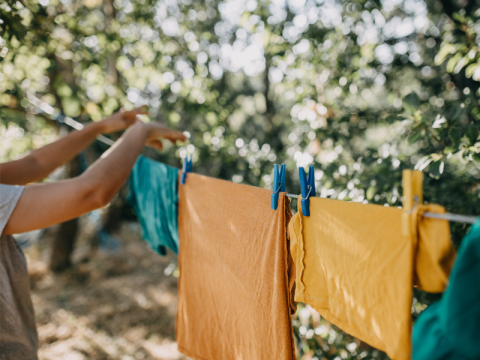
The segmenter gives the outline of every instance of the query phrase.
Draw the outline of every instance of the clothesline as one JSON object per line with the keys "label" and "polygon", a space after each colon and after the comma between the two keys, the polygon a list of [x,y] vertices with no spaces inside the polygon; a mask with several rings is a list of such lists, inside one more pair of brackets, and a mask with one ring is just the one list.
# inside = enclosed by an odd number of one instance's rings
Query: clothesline
{"label": "clothesline", "polygon": [[[27,91],[27,98],[30,103],[38,108],[42,111],[50,116],[53,120],[57,120],[64,123],[77,130],[81,130],[85,127],[83,124],[67,116],[54,116],[54,108],[33,95]],[[114,143],[114,141],[107,137],[103,135],[98,135],[97,140],[111,147]]]}
{"label": "clothesline", "polygon": [[[461,222],[466,223],[473,224],[480,218],[476,216],[462,215],[447,213],[443,214],[435,213],[425,212],[422,217],[440,219],[455,222]],[[286,193],[286,196],[292,198],[299,198],[299,195]]]}
{"label": "clothesline", "polygon": [[[352,336],[385,352],[392,359],[410,359],[412,336],[411,309],[413,287],[428,293],[442,293],[450,283],[440,304],[448,309],[432,306],[425,314],[434,311],[435,321],[451,320],[452,314],[456,316],[455,326],[475,317],[468,305],[476,302],[480,292],[471,290],[478,272],[471,265],[480,244],[480,233],[474,225],[462,242],[457,261],[448,221],[417,221],[405,215],[415,216],[427,208],[431,212],[445,211],[438,205],[423,207],[423,173],[408,170],[403,173],[402,193],[405,198],[403,208],[364,205],[319,198],[307,200],[316,194],[314,182],[303,183],[301,195],[285,193],[285,165],[274,165],[274,186],[272,191],[191,173],[190,159],[185,159],[183,169],[184,185],[179,185],[178,169],[140,155],[130,177],[131,203],[141,224],[143,237],[155,251],[165,246],[179,254],[180,277],[176,339],[179,350],[189,357],[202,358],[227,358],[233,353],[247,359],[261,358],[266,348],[273,349],[275,360],[295,360],[295,343],[291,333],[291,315],[296,309],[296,301],[307,304],[329,322]],[[449,329],[439,335],[439,323],[431,332],[432,316],[422,314],[415,324],[413,339],[414,348],[425,347],[419,358],[429,358],[424,340],[436,344]],[[291,216],[290,201],[284,201],[283,195],[302,198],[301,211]],[[475,331],[466,329],[462,335],[475,344]],[[217,306],[210,312],[204,307],[213,299]],[[314,180],[314,166],[309,169],[310,179]],[[310,218],[305,213],[306,204],[310,206]],[[332,218],[348,220],[348,226]],[[248,300],[253,297],[257,306],[252,307]],[[449,277],[454,262],[457,270]],[[272,337],[269,329],[278,329]],[[172,244],[173,234],[178,235]]]}
{"label": "clothesline", "polygon": [[[53,115],[54,111],[53,107],[36,97],[31,93],[27,93],[27,98],[30,103],[49,115],[53,119],[58,120],[64,123],[77,130],[81,130],[85,127],[83,124],[69,117],[65,116],[61,118],[57,115],[56,119]],[[453,214],[449,213],[441,214],[435,213],[425,212],[422,217],[440,219],[455,222],[461,222],[470,224],[474,224],[480,217],[474,216]],[[109,146],[113,146],[114,141],[107,137],[103,135],[97,136],[97,140]],[[287,193],[286,196],[292,198],[299,198],[299,195]]]}
{"label": "clothesline", "polygon": [[462,215],[447,213],[444,214],[432,213],[427,212],[423,214],[423,217],[439,219],[442,219],[454,222],[462,222],[466,223],[473,224],[480,218],[476,216],[464,215]]}

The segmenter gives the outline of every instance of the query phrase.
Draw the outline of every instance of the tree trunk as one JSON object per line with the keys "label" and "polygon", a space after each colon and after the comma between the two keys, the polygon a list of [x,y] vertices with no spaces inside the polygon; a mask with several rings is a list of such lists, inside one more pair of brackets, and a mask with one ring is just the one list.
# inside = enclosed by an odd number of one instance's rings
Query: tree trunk
{"label": "tree trunk", "polygon": [[[54,239],[50,261],[50,269],[55,272],[61,272],[72,266],[71,255],[73,251],[79,227],[78,218],[61,223]],[[66,173],[68,179],[79,175],[81,171],[80,164],[80,159],[78,155],[66,166],[68,167]]]}
{"label": "tree trunk", "polygon": [[123,217],[124,209],[126,205],[126,199],[128,192],[128,188],[127,184],[125,184],[111,202],[103,220],[103,225],[102,230],[106,231],[107,233],[112,234],[120,228],[120,223]]}

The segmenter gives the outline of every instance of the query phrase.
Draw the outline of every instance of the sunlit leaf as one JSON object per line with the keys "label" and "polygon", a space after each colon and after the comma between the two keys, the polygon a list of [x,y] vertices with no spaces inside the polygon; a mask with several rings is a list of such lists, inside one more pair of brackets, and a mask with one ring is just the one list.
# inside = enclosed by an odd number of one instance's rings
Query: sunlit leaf
{"label": "sunlit leaf", "polygon": [[458,52],[451,58],[449,60],[447,63],[447,64],[446,68],[448,72],[452,73],[459,62],[463,55],[461,52]]}
{"label": "sunlit leaf", "polygon": [[377,192],[377,188],[376,186],[372,186],[367,189],[366,196],[368,200],[372,200],[375,195]]}
{"label": "sunlit leaf", "polygon": [[428,155],[423,157],[416,163],[415,168],[415,170],[423,171],[432,161],[432,159],[430,155]]}
{"label": "sunlit leaf", "polygon": [[466,68],[465,73],[468,78],[471,78],[476,71],[479,67],[479,64],[477,63],[475,63],[470,65]]}

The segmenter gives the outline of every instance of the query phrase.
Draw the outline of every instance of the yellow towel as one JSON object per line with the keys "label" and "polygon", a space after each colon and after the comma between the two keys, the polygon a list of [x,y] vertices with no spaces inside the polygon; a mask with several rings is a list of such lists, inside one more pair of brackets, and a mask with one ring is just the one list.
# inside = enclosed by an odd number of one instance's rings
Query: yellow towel
{"label": "yellow towel", "polygon": [[[291,251],[296,267],[296,287],[295,300],[309,304],[326,319],[357,338],[385,352],[393,359],[411,359],[411,312],[413,280],[415,267],[417,283],[427,290],[442,291],[446,285],[454,255],[447,221],[421,219],[420,214],[428,208],[420,205],[413,211],[411,224],[417,229],[409,236],[402,235],[402,210],[376,205],[368,205],[321,198],[310,198],[310,217],[301,216],[301,209],[292,219],[289,226],[291,241]],[[430,207],[428,211],[439,210],[437,206]]]}

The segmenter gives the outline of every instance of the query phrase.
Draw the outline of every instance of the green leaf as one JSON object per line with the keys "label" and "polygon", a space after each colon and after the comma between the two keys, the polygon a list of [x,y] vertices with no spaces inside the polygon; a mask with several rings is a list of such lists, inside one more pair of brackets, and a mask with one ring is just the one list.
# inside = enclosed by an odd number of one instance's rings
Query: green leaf
{"label": "green leaf", "polygon": [[475,63],[468,66],[465,71],[465,74],[467,78],[471,78],[479,66],[477,63]]}
{"label": "green leaf", "polygon": [[428,155],[423,157],[416,163],[415,168],[415,170],[423,171],[432,161],[432,159],[430,155]]}
{"label": "green leaf", "polygon": [[468,55],[464,55],[459,61],[455,67],[453,72],[456,74],[458,74],[469,62],[469,60]]}
{"label": "green leaf", "polygon": [[404,97],[403,101],[403,105],[405,110],[412,114],[417,110],[420,104],[420,100],[418,96],[415,92],[413,92]]}
{"label": "green leaf", "polygon": [[409,145],[411,145],[417,142],[421,137],[421,132],[417,132],[417,133],[412,134],[414,135],[409,136],[408,141]]}
{"label": "green leaf", "polygon": [[458,52],[456,55],[451,58],[450,59],[447,63],[446,70],[447,68],[447,72],[452,73],[454,70],[457,64],[463,56],[461,52]]}
{"label": "green leaf", "polygon": [[466,19],[465,16],[457,12],[456,12],[452,14],[452,18],[457,21],[464,24],[466,23]]}
{"label": "green leaf", "polygon": [[366,194],[367,199],[369,200],[373,199],[373,198],[375,195],[377,191],[377,190],[376,186],[372,186],[368,188]]}
{"label": "green leaf", "polygon": [[455,47],[451,44],[447,44],[449,43],[442,45],[438,53],[435,58],[435,64],[438,65],[442,64],[449,55],[456,51]]}
{"label": "green leaf", "polygon": [[467,128],[466,131],[466,135],[470,141],[471,144],[474,144],[478,138],[479,134],[479,132],[477,128],[474,124],[470,124]]}
{"label": "green leaf", "polygon": [[443,125],[447,123],[447,121],[444,116],[440,116],[440,113],[435,119],[434,123],[432,124],[432,128],[434,129],[438,129],[442,127]]}
{"label": "green leaf", "polygon": [[480,153],[475,153],[477,154],[473,154],[472,157],[475,161],[480,163]]}
{"label": "green leaf", "polygon": [[443,172],[444,168],[444,161],[436,161],[438,162],[434,162],[430,163],[429,168],[429,172],[431,176],[437,179],[438,179]]}
{"label": "green leaf", "polygon": [[454,149],[454,151],[459,148],[458,147],[460,142],[460,140],[462,136],[462,132],[457,128],[452,128],[450,131],[449,136],[452,142],[452,146]]}

